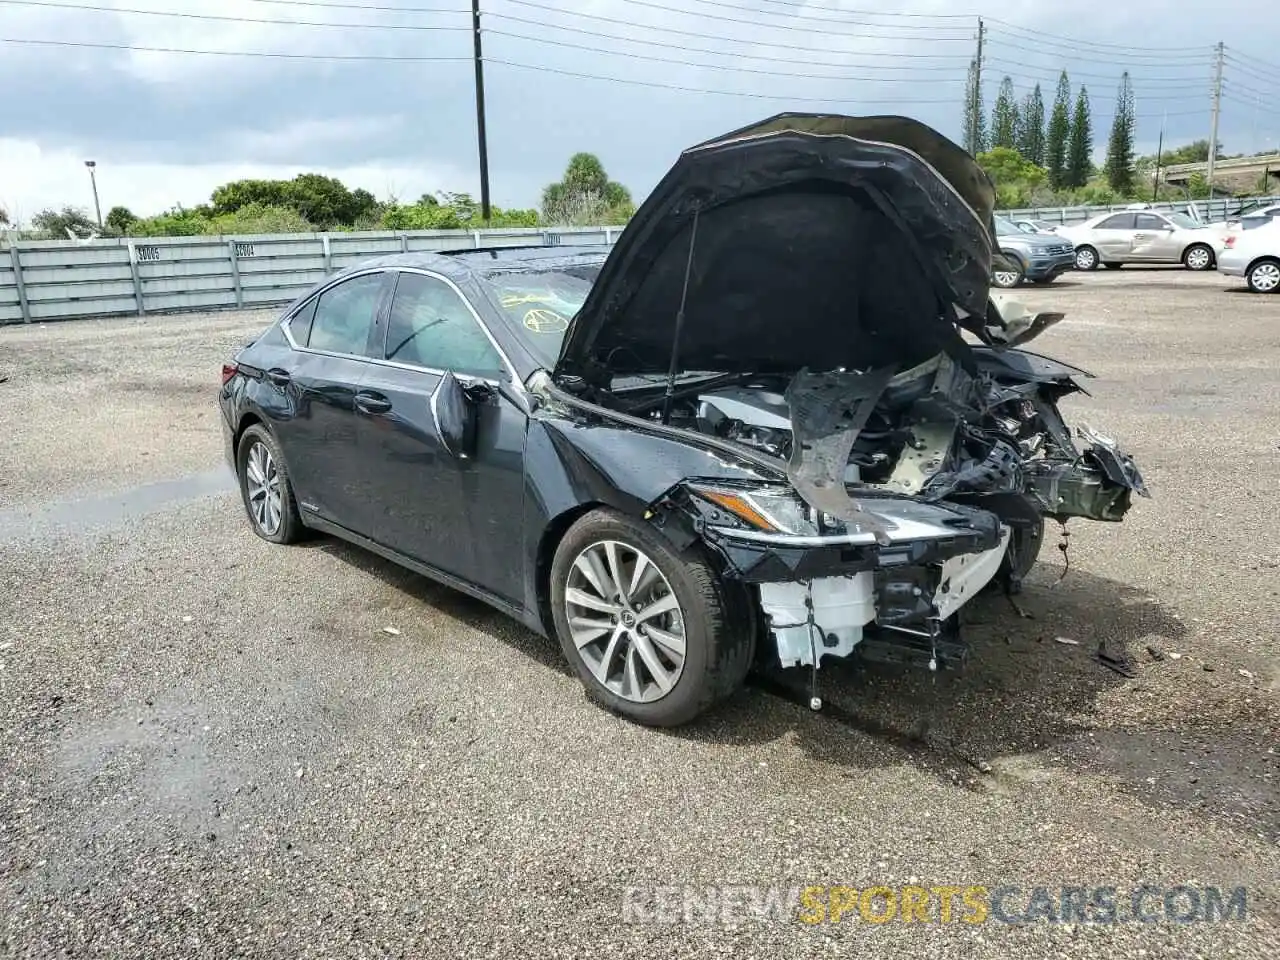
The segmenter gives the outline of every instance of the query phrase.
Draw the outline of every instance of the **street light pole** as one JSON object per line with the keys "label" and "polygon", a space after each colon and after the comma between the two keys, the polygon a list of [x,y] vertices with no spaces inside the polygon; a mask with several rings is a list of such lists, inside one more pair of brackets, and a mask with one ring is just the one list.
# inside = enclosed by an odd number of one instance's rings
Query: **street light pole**
{"label": "street light pole", "polygon": [[103,230],[103,222],[101,213],[95,173],[96,161],[90,160],[86,160],[85,165],[89,170],[93,192],[96,220],[99,230]]}

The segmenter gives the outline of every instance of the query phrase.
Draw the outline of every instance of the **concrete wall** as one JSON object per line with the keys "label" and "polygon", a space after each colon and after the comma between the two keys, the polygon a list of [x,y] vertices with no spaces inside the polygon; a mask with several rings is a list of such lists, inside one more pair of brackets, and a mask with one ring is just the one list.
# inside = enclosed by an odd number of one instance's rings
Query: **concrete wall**
{"label": "concrete wall", "polygon": [[217,309],[265,307],[287,303],[326,275],[371,258],[394,253],[479,247],[554,244],[566,246],[612,244],[622,228],[385,232],[217,237],[102,239],[90,241],[20,241],[0,245],[0,324]]}

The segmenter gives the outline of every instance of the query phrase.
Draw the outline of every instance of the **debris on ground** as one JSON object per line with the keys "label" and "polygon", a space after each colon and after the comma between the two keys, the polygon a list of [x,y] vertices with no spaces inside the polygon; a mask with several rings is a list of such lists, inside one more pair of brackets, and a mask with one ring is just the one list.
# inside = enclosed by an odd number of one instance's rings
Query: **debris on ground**
{"label": "debris on ground", "polygon": [[398,628],[391,626],[386,626],[382,628],[382,632],[388,635],[395,636],[400,636],[401,632]]}
{"label": "debris on ground", "polygon": [[1213,672],[1217,669],[1213,664],[1209,663],[1202,664],[1202,669],[1206,672]]}
{"label": "debris on ground", "polygon": [[1153,661],[1159,662],[1165,660],[1165,654],[1160,648],[1154,645],[1148,645],[1146,648]]}
{"label": "debris on ground", "polygon": [[1104,666],[1128,678],[1135,678],[1138,674],[1129,656],[1123,652],[1115,653],[1109,650],[1105,640],[1099,642],[1094,659]]}
{"label": "debris on ground", "polygon": [[1058,636],[1054,638],[1057,643],[1076,646],[1080,645],[1080,642],[1074,639],[1063,636]]}
{"label": "debris on ground", "polygon": [[1253,679],[1254,675],[1248,670],[1242,668],[1237,671],[1239,675],[1247,679]]}
{"label": "debris on ground", "polygon": [[1168,655],[1169,659],[1176,661],[1182,658],[1183,654],[1176,652],[1170,652]]}

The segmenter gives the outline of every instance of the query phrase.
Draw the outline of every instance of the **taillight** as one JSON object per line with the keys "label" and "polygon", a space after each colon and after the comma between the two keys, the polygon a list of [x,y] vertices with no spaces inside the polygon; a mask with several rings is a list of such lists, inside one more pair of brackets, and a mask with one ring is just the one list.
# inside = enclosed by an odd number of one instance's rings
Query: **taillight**
{"label": "taillight", "polygon": [[223,386],[233,377],[238,373],[238,366],[234,363],[226,363],[222,364],[221,382]]}

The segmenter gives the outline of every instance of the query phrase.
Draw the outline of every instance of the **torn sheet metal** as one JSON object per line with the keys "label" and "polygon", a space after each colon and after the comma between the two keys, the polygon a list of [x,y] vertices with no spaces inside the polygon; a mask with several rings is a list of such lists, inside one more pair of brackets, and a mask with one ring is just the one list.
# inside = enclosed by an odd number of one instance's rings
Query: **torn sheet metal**
{"label": "torn sheet metal", "polygon": [[816,374],[804,368],[793,377],[785,393],[791,416],[793,439],[791,455],[787,468],[788,478],[803,500],[816,509],[849,525],[852,532],[874,533],[877,542],[888,543],[887,529],[882,519],[870,513],[848,496],[845,479],[853,445],[884,390],[894,376],[891,367],[867,372],[837,371]]}

